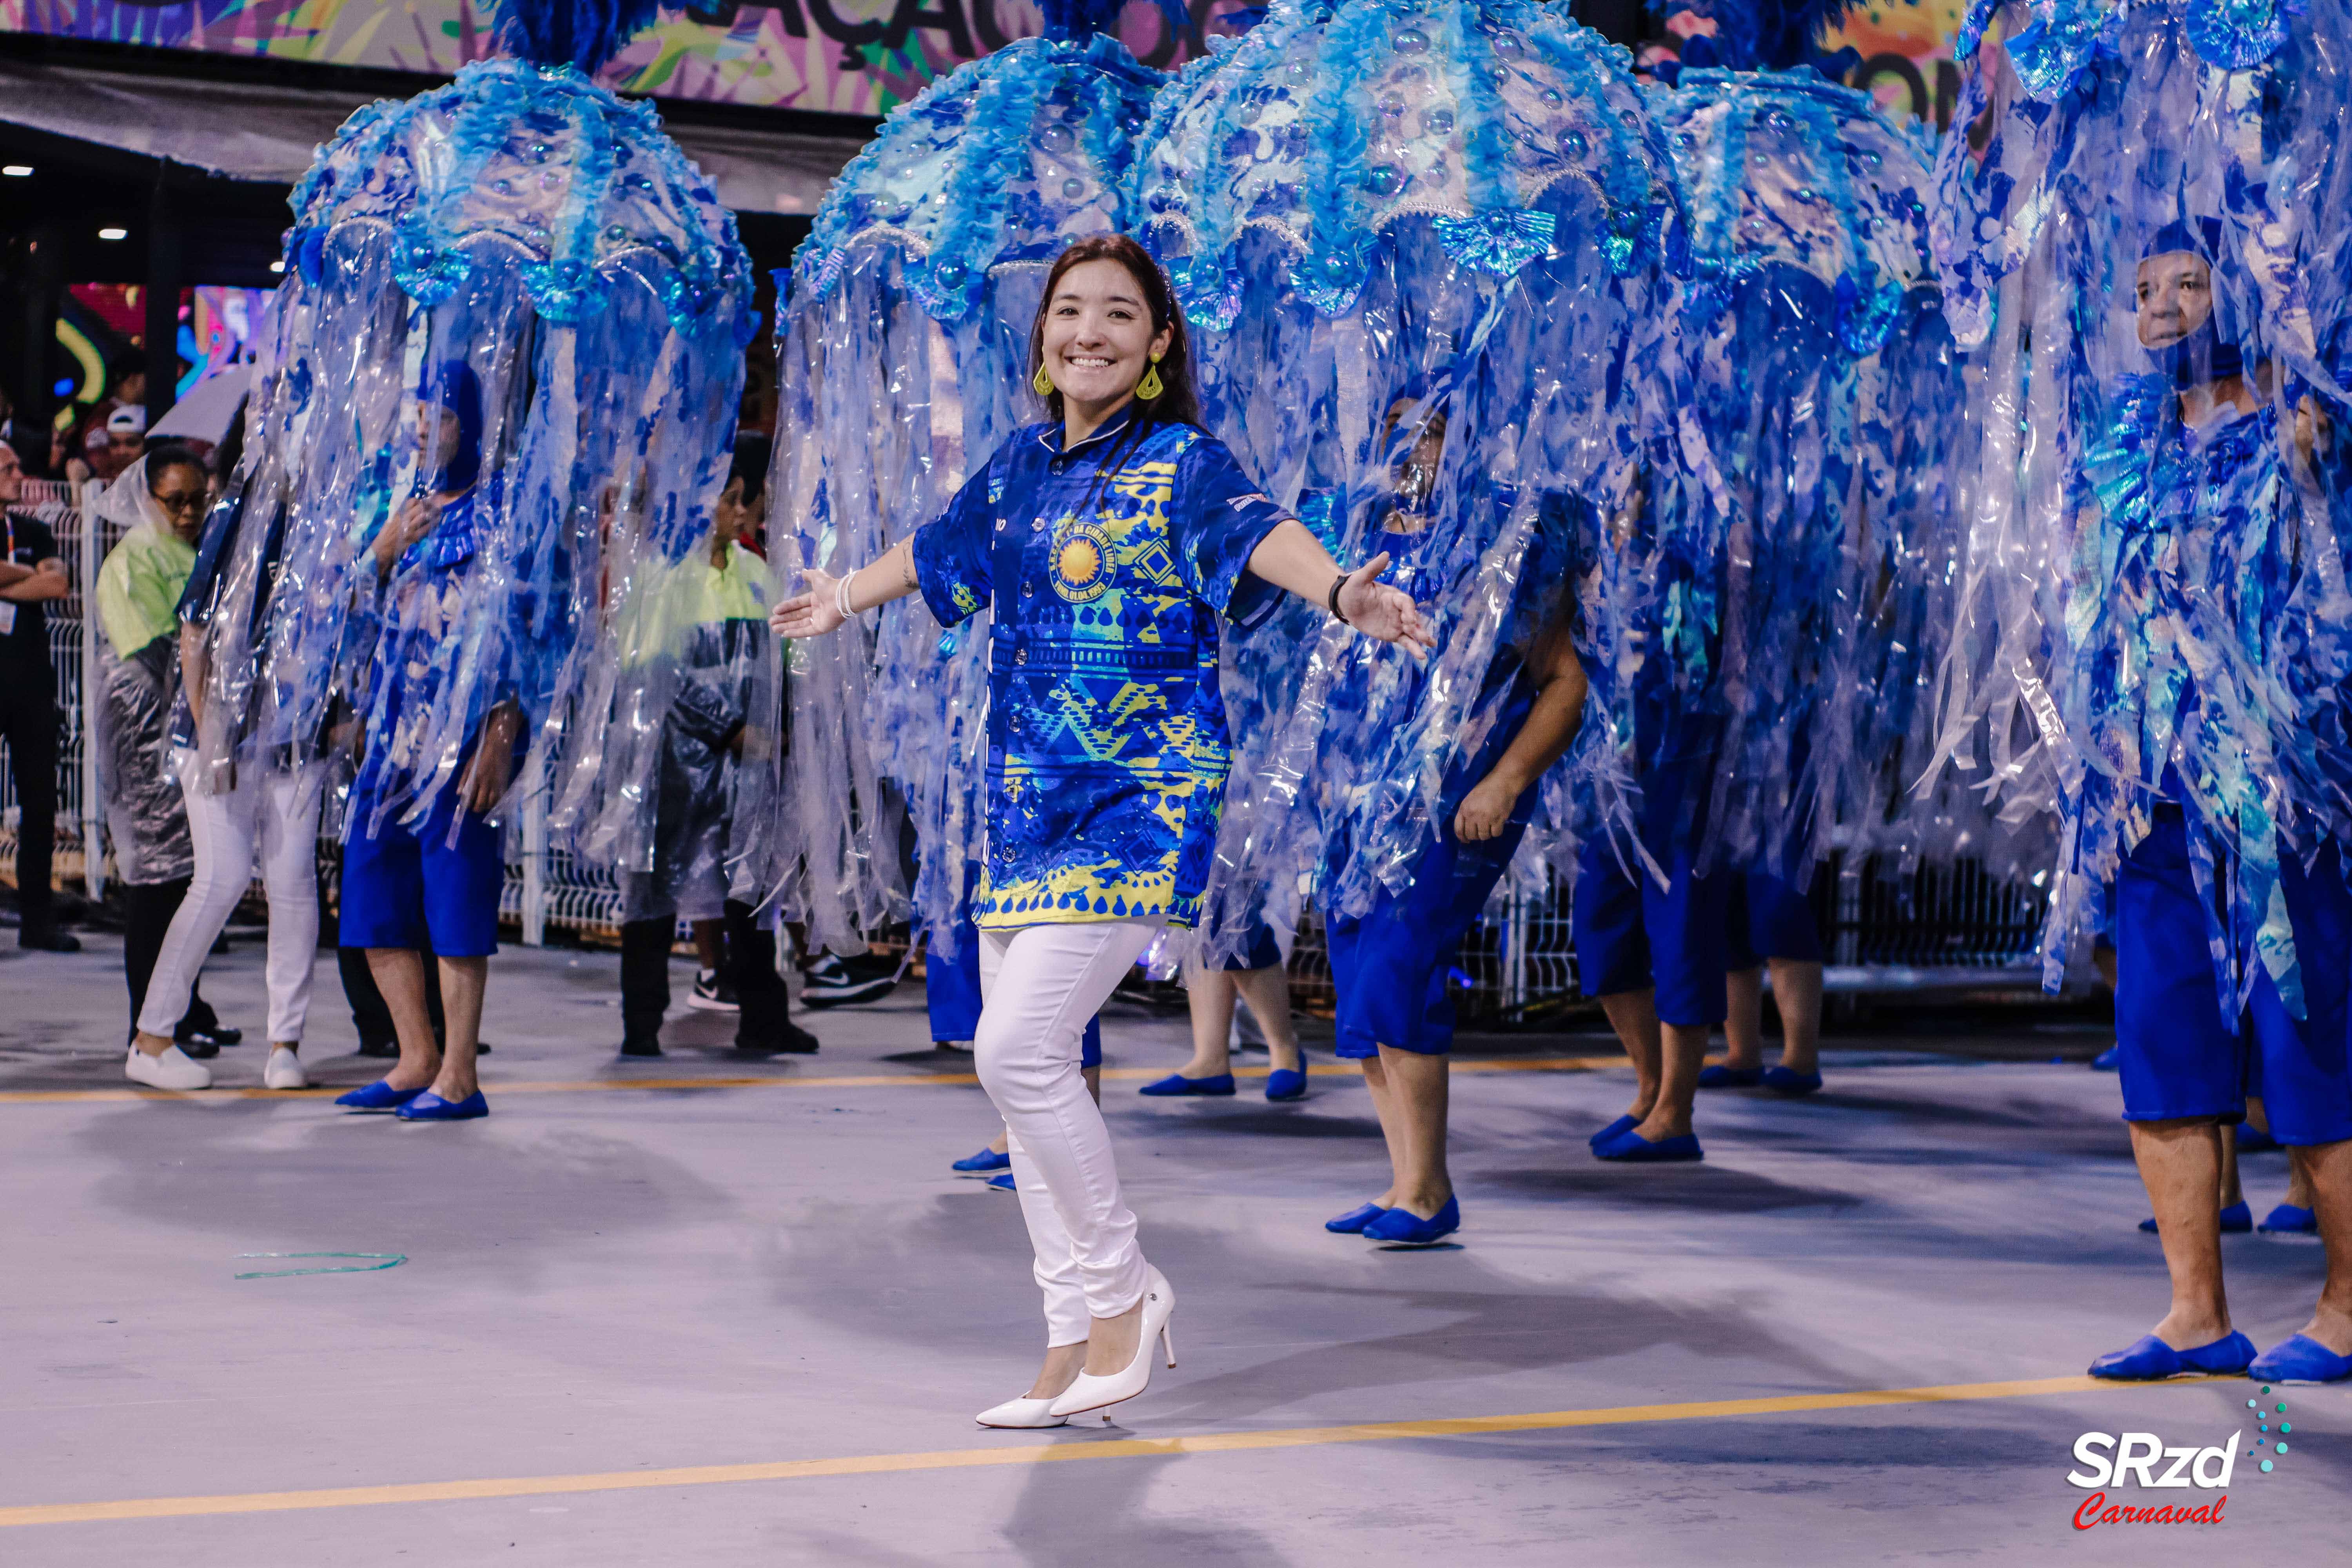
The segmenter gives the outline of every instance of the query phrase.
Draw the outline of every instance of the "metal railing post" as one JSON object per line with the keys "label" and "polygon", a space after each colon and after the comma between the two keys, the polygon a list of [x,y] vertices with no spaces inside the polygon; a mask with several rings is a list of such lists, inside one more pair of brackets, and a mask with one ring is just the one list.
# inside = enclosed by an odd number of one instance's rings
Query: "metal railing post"
{"label": "metal railing post", "polygon": [[524,842],[523,878],[520,915],[522,943],[536,947],[544,945],[547,899],[546,874],[548,827],[544,798],[534,792],[524,804],[522,820]]}
{"label": "metal railing post", "polygon": [[103,799],[99,777],[100,752],[98,721],[100,696],[96,638],[104,634],[98,621],[96,584],[100,563],[100,529],[95,503],[100,483],[88,481],[77,500],[81,521],[79,567],[82,612],[80,627],[81,700],[82,847],[86,894],[93,904],[103,900],[105,844]]}

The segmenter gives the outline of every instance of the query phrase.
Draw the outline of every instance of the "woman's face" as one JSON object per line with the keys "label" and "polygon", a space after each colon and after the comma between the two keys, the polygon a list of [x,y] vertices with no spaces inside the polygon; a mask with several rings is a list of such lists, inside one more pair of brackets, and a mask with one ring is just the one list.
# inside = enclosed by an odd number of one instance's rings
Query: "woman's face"
{"label": "woman's face", "polygon": [[739,477],[730,479],[721,493],[714,511],[714,532],[722,544],[752,536],[755,521],[754,506],[746,502],[743,496],[744,481]]}
{"label": "woman's face", "polygon": [[1061,276],[1048,307],[1043,335],[1043,361],[1050,378],[1066,398],[1095,405],[1111,403],[1130,394],[1154,355],[1167,353],[1173,328],[1154,331],[1142,287],[1122,264],[1098,258],[1074,265]]}
{"label": "woman's face", "polygon": [[2174,251],[2148,257],[2138,264],[2136,287],[2137,339],[2142,347],[2152,349],[2167,348],[2194,334],[2210,318],[2213,308],[2209,264],[2191,251]]}
{"label": "woman's face", "polygon": [[200,532],[210,498],[209,476],[201,467],[182,461],[159,469],[151,468],[146,478],[150,494],[173,532],[184,541],[193,543]]}
{"label": "woman's face", "polygon": [[418,405],[416,428],[421,461],[434,467],[446,465],[457,456],[463,432],[462,420],[456,410],[433,402],[421,402]]}

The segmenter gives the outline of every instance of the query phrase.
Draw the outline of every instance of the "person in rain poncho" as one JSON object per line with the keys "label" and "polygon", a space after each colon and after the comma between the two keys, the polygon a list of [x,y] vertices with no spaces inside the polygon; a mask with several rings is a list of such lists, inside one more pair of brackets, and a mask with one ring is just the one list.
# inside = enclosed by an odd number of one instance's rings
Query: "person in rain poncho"
{"label": "person in rain poncho", "polygon": [[[134,1034],[138,1033],[152,972],[173,920],[190,887],[195,861],[182,790],[168,769],[170,722],[180,683],[178,603],[196,561],[195,544],[211,499],[210,472],[192,449],[163,446],[138,460],[109,486],[100,503],[102,517],[130,528],[102,563],[96,586],[101,641],[100,732],[109,836],[127,901],[124,959]],[[125,1063],[130,1079],[159,1088],[194,1089],[208,1085],[211,1073],[171,1037],[185,1031],[214,1046],[215,1022],[188,978],[187,1013],[132,1044]]]}

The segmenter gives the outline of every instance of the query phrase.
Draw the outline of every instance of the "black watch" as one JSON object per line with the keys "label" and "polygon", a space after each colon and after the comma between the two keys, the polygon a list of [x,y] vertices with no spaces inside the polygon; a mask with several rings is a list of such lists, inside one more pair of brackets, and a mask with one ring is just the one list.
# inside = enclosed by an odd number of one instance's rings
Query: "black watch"
{"label": "black watch", "polygon": [[1340,609],[1339,602],[1341,590],[1348,579],[1349,574],[1343,572],[1336,577],[1327,598],[1327,606],[1331,616],[1346,625],[1353,625]]}

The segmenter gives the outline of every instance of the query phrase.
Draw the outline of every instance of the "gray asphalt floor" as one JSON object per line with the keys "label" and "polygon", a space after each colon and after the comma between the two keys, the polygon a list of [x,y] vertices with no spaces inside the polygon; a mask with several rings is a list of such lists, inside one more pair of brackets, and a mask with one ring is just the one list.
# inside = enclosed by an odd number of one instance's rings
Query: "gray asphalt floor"
{"label": "gray asphalt floor", "polygon": [[[813,1016],[818,1057],[739,1061],[722,1017],[674,1011],[664,1062],[620,1062],[614,954],[510,948],[491,971],[487,1121],[437,1128],[337,1112],[327,1097],[260,1094],[261,952],[244,942],[207,968],[205,994],[254,1037],[213,1063],[226,1093],[151,1097],[122,1082],[120,944],[98,936],[76,957],[0,952],[0,1563],[10,1564],[1117,1564],[1853,1563],[1971,1559],[2025,1563],[2343,1561],[2352,1469],[2352,1388],[2273,1390],[2296,1431],[2269,1475],[2241,1452],[2220,1526],[2074,1522],[2090,1493],[2067,1483],[2078,1434],[2152,1432],[2169,1447],[2255,1440],[2244,1380],[2086,1389],[2078,1374],[2162,1315],[2165,1277],[2121,1124],[2116,1080],[2081,1065],[2103,1037],[2021,1013],[2000,1035],[1833,1037],[1824,1094],[1799,1103],[1734,1090],[1702,1100],[1703,1166],[1622,1168],[1592,1161],[1584,1138],[1624,1107],[1632,1076],[1599,1032],[1468,1042],[1454,1081],[1454,1155],[1466,1219],[1456,1247],[1386,1252],[1320,1227],[1385,1184],[1370,1099],[1311,1028],[1312,1094],[1305,1102],[1144,1100],[1135,1087],[1184,1059],[1183,1020],[1113,1004],[1105,1100],[1147,1251],[1176,1286],[1179,1364],[1107,1426],[992,1434],[971,1415],[1024,1389],[1044,1341],[1017,1204],[947,1168],[995,1130],[965,1059],[931,1050],[917,985],[870,1007]],[[2244,1236],[2226,1244],[2238,1322],[2265,1346],[2301,1326],[2321,1275],[2315,1245]],[[372,1081],[324,953],[306,1058],[327,1090]],[[380,1260],[250,1258],[247,1254],[398,1254],[388,1269],[251,1279],[239,1274]],[[2284,1158],[2245,1163],[2258,1215],[2284,1194]],[[2220,1492],[2125,1487],[2112,1504],[2201,1506]]]}

